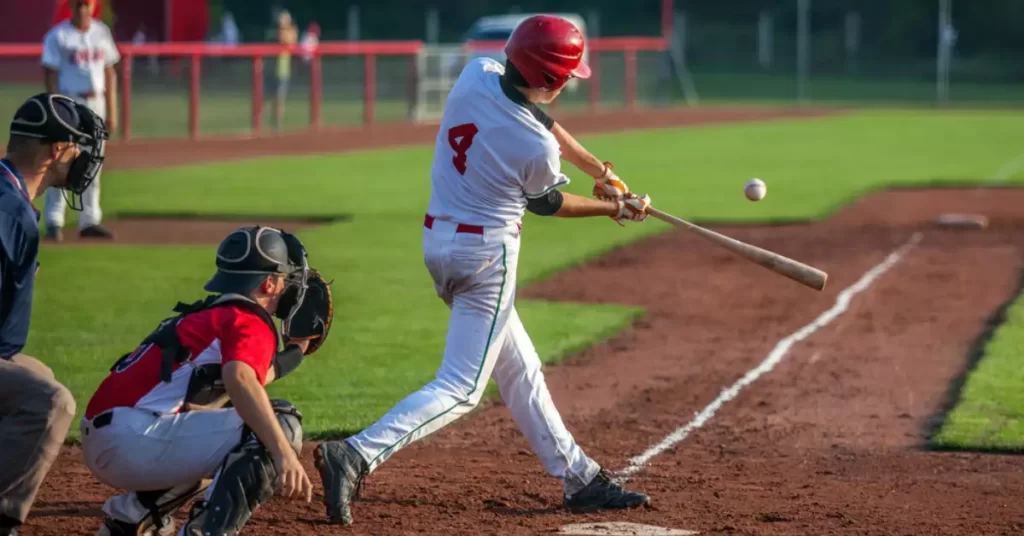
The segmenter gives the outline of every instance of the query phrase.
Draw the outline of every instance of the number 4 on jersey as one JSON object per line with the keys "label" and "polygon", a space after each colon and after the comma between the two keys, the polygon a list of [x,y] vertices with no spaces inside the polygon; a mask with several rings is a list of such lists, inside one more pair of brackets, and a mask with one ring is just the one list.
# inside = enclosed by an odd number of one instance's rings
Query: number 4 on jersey
{"label": "number 4 on jersey", "polygon": [[455,152],[452,162],[461,175],[465,174],[467,167],[466,163],[467,159],[466,153],[472,144],[474,136],[479,132],[477,127],[473,122],[452,127],[448,133],[448,140],[450,145]]}

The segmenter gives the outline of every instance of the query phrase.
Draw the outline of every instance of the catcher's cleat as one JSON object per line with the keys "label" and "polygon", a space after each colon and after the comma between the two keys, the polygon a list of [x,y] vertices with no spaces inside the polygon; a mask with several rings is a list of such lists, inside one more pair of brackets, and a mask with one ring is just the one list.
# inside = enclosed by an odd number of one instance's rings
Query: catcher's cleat
{"label": "catcher's cleat", "polygon": [[152,522],[151,518],[147,517],[141,524],[133,524],[117,520],[110,517],[104,517],[104,520],[96,536],[174,536],[176,533],[176,528],[174,520],[169,515],[162,519],[159,527]]}
{"label": "catcher's cleat", "polygon": [[351,503],[359,493],[363,480],[368,473],[368,464],[352,446],[343,441],[327,441],[320,444],[314,452],[315,465],[320,475],[324,489],[324,503],[327,515],[331,522],[346,525],[352,525]]}
{"label": "catcher's cleat", "polygon": [[649,499],[647,495],[626,490],[611,480],[602,468],[592,481],[584,488],[573,495],[564,499],[564,507],[575,513],[583,513],[592,512],[603,509],[617,509],[632,508],[649,504]]}

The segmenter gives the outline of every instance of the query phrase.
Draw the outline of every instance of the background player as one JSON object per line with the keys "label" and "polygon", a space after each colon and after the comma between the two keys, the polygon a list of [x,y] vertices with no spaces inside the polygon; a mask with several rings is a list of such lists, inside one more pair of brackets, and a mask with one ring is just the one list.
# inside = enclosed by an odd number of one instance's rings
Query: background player
{"label": "background player", "polygon": [[[270,400],[263,386],[292,372],[319,345],[305,339],[279,350],[288,337],[277,329],[273,316],[288,320],[290,329],[308,308],[319,308],[321,302],[307,298],[309,271],[303,246],[296,237],[273,228],[254,226],[238,229],[223,240],[217,251],[217,271],[204,288],[215,294],[190,305],[178,304],[175,316],[162,323],[138,347],[118,360],[91,398],[81,421],[85,466],[102,482],[130,492],[106,500],[100,536],[168,535],[175,531],[171,514],[206,488],[206,498],[194,507],[182,534],[237,534],[257,506],[271,497],[276,482],[283,496],[311,500],[312,486],[298,459],[302,444],[301,413],[287,401]],[[230,399],[232,408],[222,407]]]}
{"label": "background player", "polygon": [[28,336],[38,252],[38,213],[31,202],[47,189],[66,188],[71,199],[81,194],[98,173],[103,161],[103,149],[107,134],[102,121],[91,110],[64,96],[41,94],[33,97],[20,107],[12,121],[6,155],[0,162],[0,536],[17,535],[17,527],[24,523],[43,479],[57,456],[75,412],[75,402],[69,390],[58,382],[49,368],[38,360],[21,353]]}
{"label": "background player", "polygon": [[[344,441],[323,442],[314,454],[323,481],[328,518],[338,523],[351,524],[350,503],[365,477],[402,447],[442,428],[473,408],[481,398],[489,377],[495,378],[504,401],[550,475],[563,479],[565,507],[581,511],[639,506],[648,502],[648,496],[621,489],[574,441],[553,404],[541,371],[541,362],[514,308],[521,222],[525,210],[544,216],[572,217],[609,216],[621,224],[623,220],[643,221],[650,199],[633,195],[608,165],[591,155],[536,105],[553,101],[571,77],[588,78],[591,69],[582,61],[584,42],[580,31],[567,20],[550,16],[534,16],[520,23],[507,42],[505,67],[489,58],[473,61],[465,68],[449,94],[436,143],[432,172],[432,191],[423,231],[423,254],[437,293],[452,308],[442,363],[434,380],[403,400],[372,426]],[[570,181],[560,170],[560,154],[596,179],[594,200],[558,191]]]}
{"label": "background player", "polygon": [[[87,106],[105,120],[109,132],[117,129],[117,86],[114,65],[121,59],[109,29],[103,22],[93,19],[95,0],[70,0],[72,17],[51,29],[44,38],[41,62],[44,68],[44,83],[47,92],[64,94]],[[101,225],[102,215],[100,204],[100,182],[98,177],[81,197],[81,203],[71,208],[82,211],[78,223],[79,235],[84,238],[112,239],[112,233]],[[44,215],[46,226],[45,239],[62,240],[66,206],[59,191],[51,190],[46,195]]]}

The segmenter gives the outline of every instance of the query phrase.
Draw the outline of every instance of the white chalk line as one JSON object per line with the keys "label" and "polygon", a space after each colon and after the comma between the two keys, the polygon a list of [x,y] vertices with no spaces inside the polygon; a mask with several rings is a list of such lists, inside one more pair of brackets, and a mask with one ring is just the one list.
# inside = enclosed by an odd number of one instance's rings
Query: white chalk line
{"label": "white chalk line", "polygon": [[845,312],[854,297],[869,287],[874,281],[902,259],[909,251],[919,243],[922,237],[922,233],[915,233],[907,242],[892,252],[880,263],[869,270],[856,282],[839,293],[833,306],[810,323],[781,340],[776,345],[762,362],[729,387],[725,389],[707,406],[690,421],[641,454],[631,459],[627,467],[618,472],[614,480],[620,485],[643,468],[650,460],[684,440],[690,433],[704,426],[725,403],[735,398],[743,388],[753,383],[764,374],[770,371],[784,359],[790,349],[794,344],[807,338]]}
{"label": "white chalk line", "polygon": [[1005,182],[1011,178],[1022,168],[1024,168],[1024,152],[1005,162],[986,182],[1000,184]]}

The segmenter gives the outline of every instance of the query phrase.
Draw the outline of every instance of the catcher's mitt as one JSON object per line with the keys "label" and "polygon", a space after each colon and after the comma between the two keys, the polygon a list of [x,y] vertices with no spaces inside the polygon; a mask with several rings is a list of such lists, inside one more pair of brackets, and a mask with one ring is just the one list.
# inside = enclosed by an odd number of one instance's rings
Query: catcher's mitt
{"label": "catcher's mitt", "polygon": [[311,268],[308,274],[307,288],[304,299],[292,316],[285,329],[285,335],[288,341],[298,341],[309,340],[309,345],[303,355],[309,355],[318,350],[323,344],[329,333],[333,318],[333,300],[330,285],[319,272]]}

